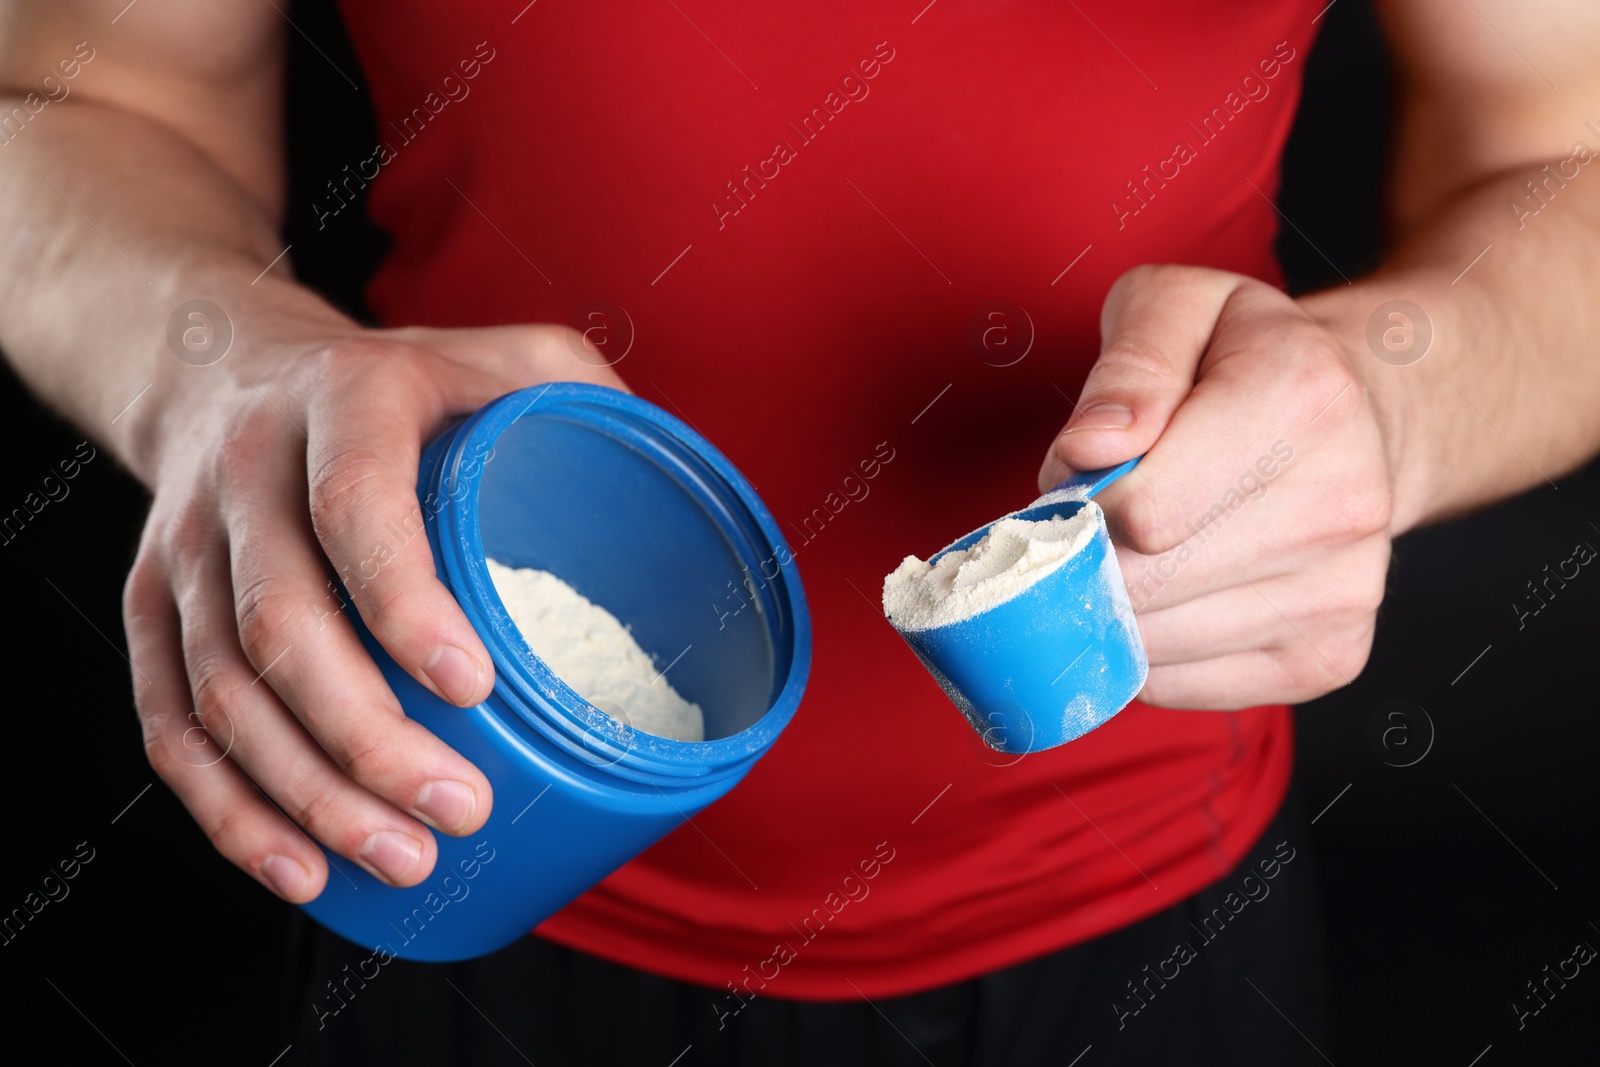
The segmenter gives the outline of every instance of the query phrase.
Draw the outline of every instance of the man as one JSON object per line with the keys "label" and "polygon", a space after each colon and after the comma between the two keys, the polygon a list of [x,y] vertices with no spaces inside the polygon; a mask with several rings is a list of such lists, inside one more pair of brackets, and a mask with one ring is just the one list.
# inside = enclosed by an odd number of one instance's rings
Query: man
{"label": "man", "polygon": [[[445,11],[347,1],[343,10],[376,100],[381,144],[357,153],[313,207],[325,227],[370,183],[370,210],[396,241],[369,294],[387,329],[365,329],[296,284],[277,231],[284,203],[279,109],[286,21],[270,4],[87,1],[2,8],[1,344],[33,389],[112,450],[155,494],[124,603],[149,760],[224,855],[289,902],[313,899],[329,873],[311,838],[397,886],[429,876],[437,831],[473,833],[496,801],[482,774],[406,718],[347,627],[329,618],[327,585],[391,541],[384,523],[410,513],[419,447],[449,418],[514,388],[560,378],[626,387],[688,417],[751,476],[793,537],[818,635],[814,679],[792,728],[736,792],[500,956],[454,971],[470,1012],[426,968],[396,969],[333,1018],[307,1017],[303,1048],[342,1059],[531,1054],[536,1062],[680,1055],[718,1061],[1068,1062],[1090,1044],[1125,1062],[1283,1062],[1312,1055],[1319,1028],[1314,921],[1294,810],[1279,811],[1292,762],[1287,707],[1348,682],[1366,662],[1393,535],[1571,471],[1600,447],[1600,368],[1589,356],[1598,225],[1599,13],[1578,1],[1394,0],[1382,9],[1400,72],[1390,257],[1377,274],[1295,301],[1273,288],[1276,166],[1322,3],[1122,4],[749,9],[733,4],[590,6],[481,1]],[[1070,409],[1037,482],[1147,454],[1104,498],[1152,667],[1141,701],[1081,741],[1016,763],[988,755],[882,620],[873,593],[884,571],[1026,501],[1038,450]],[[415,538],[353,592],[354,606],[395,659],[441,696],[470,707],[493,685],[489,659]],[[196,721],[232,739],[226,760],[196,767],[176,740]],[[870,894],[834,907],[843,875],[875,861]],[[194,357],[223,321],[233,340],[220,361]],[[822,904],[831,921],[809,940],[791,925]],[[877,477],[845,484],[870,459]]]}

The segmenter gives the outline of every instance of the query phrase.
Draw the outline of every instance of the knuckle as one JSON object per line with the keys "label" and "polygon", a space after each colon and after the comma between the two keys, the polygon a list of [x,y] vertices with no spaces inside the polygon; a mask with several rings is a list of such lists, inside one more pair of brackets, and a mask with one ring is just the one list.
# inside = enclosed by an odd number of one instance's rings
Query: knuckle
{"label": "knuckle", "polygon": [[324,842],[342,853],[351,851],[359,846],[359,838],[350,833],[338,833],[334,831],[338,824],[337,814],[341,808],[339,791],[331,786],[322,786],[311,789],[304,800],[297,803],[289,814],[292,820],[315,838]]}
{"label": "knuckle", "polygon": [[249,485],[262,461],[264,453],[276,445],[285,426],[285,417],[264,399],[255,403],[228,427],[218,447],[216,455],[216,468],[224,486]]}
{"label": "knuckle", "polygon": [[387,626],[390,619],[426,619],[431,614],[422,602],[425,596],[411,582],[393,582],[376,595],[368,610],[362,612],[363,618],[374,631]]}
{"label": "knuckle", "polygon": [[1053,457],[1064,465],[1070,468],[1072,464],[1068,458],[1073,444],[1072,437],[1064,432],[1058,432],[1057,436],[1051,441],[1048,451],[1048,455]]}
{"label": "knuckle", "polygon": [[1306,647],[1302,644],[1300,648],[1277,654],[1274,658],[1277,664],[1281,690],[1278,698],[1287,703],[1298,703],[1311,700],[1337,687],[1342,679],[1336,678],[1328,663],[1318,652]]}
{"label": "knuckle", "polygon": [[1350,505],[1353,511],[1352,521],[1358,533],[1369,535],[1378,534],[1388,529],[1393,516],[1393,497],[1386,487],[1375,480],[1368,480],[1350,496]]}
{"label": "knuckle", "polygon": [[304,354],[292,377],[292,390],[311,415],[310,422],[337,421],[347,414],[352,405],[388,409],[394,406],[422,403],[434,395],[431,352],[416,343],[390,338],[359,336],[330,342]]}
{"label": "knuckle", "polygon": [[1353,633],[1340,642],[1331,654],[1332,659],[1343,679],[1353,679],[1363,672],[1369,660],[1372,647],[1374,630],[1369,624],[1354,629]]}
{"label": "knuckle", "polygon": [[1381,581],[1376,582],[1357,580],[1347,583],[1343,598],[1342,610],[1336,613],[1339,618],[1358,622],[1375,616],[1382,605],[1386,591],[1385,584]]}
{"label": "knuckle", "polygon": [[1301,358],[1288,360],[1281,380],[1288,393],[1287,404],[1296,424],[1307,423],[1324,415],[1331,418],[1355,411],[1358,405],[1350,401],[1364,399],[1363,388],[1343,356],[1333,349],[1319,346]]}
{"label": "knuckle", "polygon": [[396,768],[393,738],[382,728],[360,730],[340,743],[335,759],[345,774],[358,783],[369,786],[389,780]]}
{"label": "knuckle", "polygon": [[155,622],[161,600],[165,592],[165,585],[159,569],[153,562],[147,548],[142,547],[130,570],[123,589],[122,609],[125,628],[131,632]]}
{"label": "knuckle", "polygon": [[1337,543],[1362,540],[1387,530],[1392,519],[1392,497],[1386,487],[1371,479],[1354,479],[1347,487],[1325,502],[1320,518],[1326,540]]}
{"label": "knuckle", "polygon": [[1371,567],[1361,574],[1352,576],[1343,585],[1352,618],[1365,622],[1375,617],[1387,594],[1387,567]]}
{"label": "knuckle", "polygon": [[1111,289],[1108,302],[1113,298],[1122,299],[1136,291],[1148,289],[1172,290],[1210,284],[1215,285],[1225,280],[1230,284],[1237,284],[1240,277],[1217,269],[1177,263],[1146,263],[1132,267],[1118,277]]}
{"label": "knuckle", "polygon": [[202,655],[191,665],[190,674],[194,710],[200,724],[210,732],[232,723],[229,708],[236,705],[239,691],[244,683],[238,671],[226,664],[220,655]]}
{"label": "knuckle", "polygon": [[1279,699],[1292,703],[1309,701],[1333,691],[1353,680],[1364,670],[1370,654],[1372,639],[1372,627],[1353,627],[1335,640],[1320,639],[1317,647],[1309,647],[1303,643],[1281,655],[1279,659],[1284,691]]}
{"label": "knuckle", "polygon": [[413,347],[404,342],[368,336],[356,336],[332,341],[312,349],[301,360],[299,368],[302,383],[319,392],[360,384],[367,375],[389,369],[402,360],[400,354]]}
{"label": "knuckle", "polygon": [[396,340],[363,337],[340,342],[328,355],[323,370],[337,393],[347,391],[366,396],[388,397],[426,394],[433,378],[432,353],[423,346]]}
{"label": "knuckle", "polygon": [[319,537],[338,527],[341,518],[347,514],[358,514],[368,508],[383,484],[388,461],[375,450],[353,446],[318,460],[311,471],[309,481],[309,504],[313,526]]}
{"label": "knuckle", "polygon": [[1097,385],[1104,384],[1134,385],[1154,379],[1164,380],[1171,374],[1172,364],[1168,356],[1146,339],[1131,333],[1121,333],[1109,339],[1103,347],[1094,372]]}
{"label": "knuckle", "polygon": [[1178,534],[1180,524],[1170,505],[1157,494],[1146,489],[1138,489],[1130,492],[1120,503],[1118,509],[1118,524],[1125,543],[1135,551],[1144,555],[1159,555],[1183,540]]}
{"label": "knuckle", "polygon": [[175,573],[182,573],[185,563],[198,557],[202,551],[217,540],[216,506],[207,493],[195,492],[176,506],[161,524],[155,535]]}
{"label": "knuckle", "polygon": [[1127,270],[1117,278],[1112,287],[1112,293],[1119,296],[1125,295],[1129,290],[1137,290],[1153,284],[1158,284],[1172,277],[1174,272],[1181,269],[1167,264],[1148,264],[1137,265]]}
{"label": "knuckle", "polygon": [[277,646],[287,637],[301,606],[286,587],[284,580],[274,575],[262,575],[254,578],[239,591],[236,600],[236,616],[241,646],[247,658],[260,669],[282,650]]}
{"label": "knuckle", "polygon": [[153,716],[148,716],[143,724],[143,728],[146,735],[144,747],[147,761],[151,768],[162,781],[170,786],[185,765],[175,754],[167,743],[165,733],[168,728],[164,720],[158,720]]}
{"label": "knuckle", "polygon": [[585,347],[584,333],[570,326],[562,324],[534,324],[526,327],[521,335],[521,349],[536,362],[547,360],[567,360],[575,349],[581,351]]}
{"label": "knuckle", "polygon": [[237,865],[243,866],[245,855],[244,843],[249,839],[248,823],[251,817],[249,810],[241,805],[226,809],[205,825],[205,834],[212,847],[221,855]]}

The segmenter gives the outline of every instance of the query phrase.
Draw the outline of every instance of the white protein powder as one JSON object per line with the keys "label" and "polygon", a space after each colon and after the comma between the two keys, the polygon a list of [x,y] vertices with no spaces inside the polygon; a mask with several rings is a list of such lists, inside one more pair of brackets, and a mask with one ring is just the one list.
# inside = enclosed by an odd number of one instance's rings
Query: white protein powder
{"label": "white protein powder", "polygon": [[626,714],[622,721],[645,733],[695,743],[704,739],[703,709],[679,695],[621,622],[553,574],[534,568],[514,568],[489,559],[488,568],[494,585],[511,618],[535,654],[584,699],[616,719],[618,707]]}
{"label": "white protein powder", "polygon": [[1036,520],[1007,517],[994,523],[982,539],[968,549],[947,552],[934,565],[910,555],[884,581],[883,608],[890,622],[901,630],[916,631],[963,621],[1012,599],[1054,571],[1086,546],[1103,523],[1101,509],[1092,501],[1070,516]]}

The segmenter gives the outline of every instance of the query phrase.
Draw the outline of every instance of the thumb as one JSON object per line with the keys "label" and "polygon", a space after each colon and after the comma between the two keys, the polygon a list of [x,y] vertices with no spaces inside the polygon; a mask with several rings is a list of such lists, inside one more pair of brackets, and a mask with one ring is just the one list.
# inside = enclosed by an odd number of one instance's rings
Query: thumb
{"label": "thumb", "polygon": [[1049,448],[1038,478],[1043,492],[1074,472],[1112,466],[1149,451],[1194,385],[1197,371],[1217,321],[1230,296],[1246,279],[1239,275],[1202,268],[1178,266],[1140,266],[1122,275],[1107,293],[1101,316],[1102,349],[1086,380],[1070,419]]}

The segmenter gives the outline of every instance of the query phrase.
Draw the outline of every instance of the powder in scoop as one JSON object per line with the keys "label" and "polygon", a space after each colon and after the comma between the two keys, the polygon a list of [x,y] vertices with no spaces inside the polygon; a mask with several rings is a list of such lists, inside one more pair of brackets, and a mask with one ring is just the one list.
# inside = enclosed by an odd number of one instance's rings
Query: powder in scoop
{"label": "powder in scoop", "polygon": [[630,726],[644,732],[681,741],[704,740],[703,709],[679,695],[626,628],[606,609],[593,603],[555,575],[535,568],[514,568],[490,559],[487,564],[493,584],[512,620],[534,653],[582,698],[613,717],[620,706]]}
{"label": "powder in scoop", "polygon": [[962,621],[1012,599],[1065,563],[1087,545],[1103,522],[1101,510],[1093,501],[1088,501],[1070,516],[1036,520],[1008,517],[993,523],[983,538],[967,549],[947,552],[934,565],[910,555],[884,580],[883,605],[888,620],[900,630],[922,630]]}

